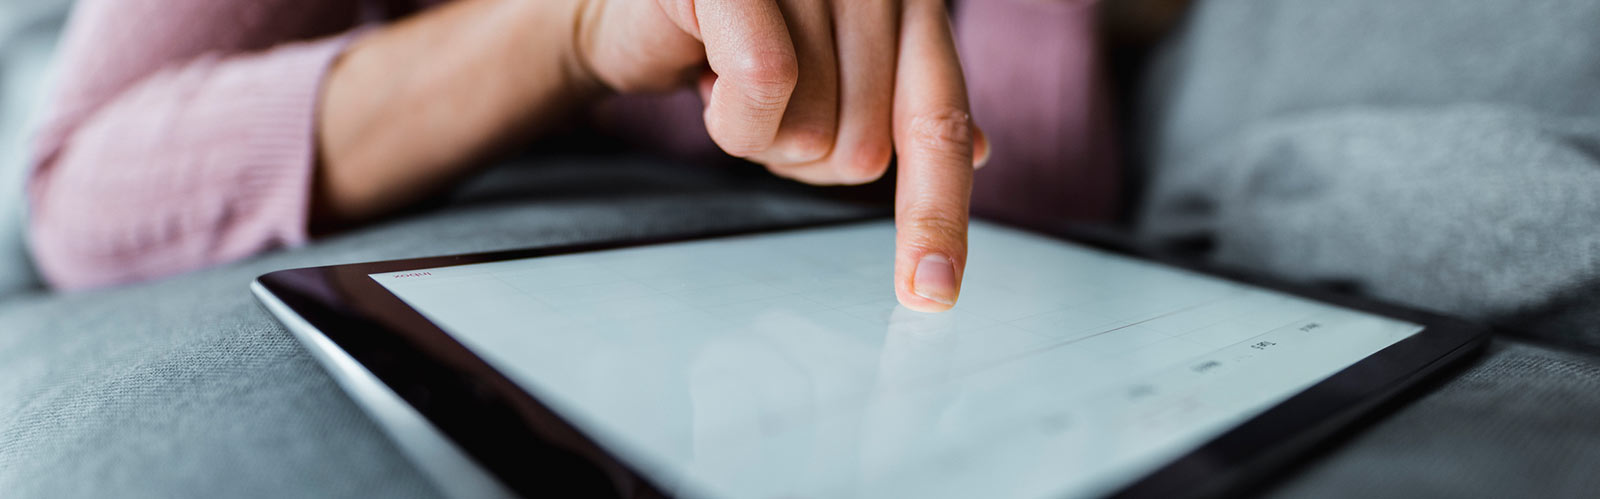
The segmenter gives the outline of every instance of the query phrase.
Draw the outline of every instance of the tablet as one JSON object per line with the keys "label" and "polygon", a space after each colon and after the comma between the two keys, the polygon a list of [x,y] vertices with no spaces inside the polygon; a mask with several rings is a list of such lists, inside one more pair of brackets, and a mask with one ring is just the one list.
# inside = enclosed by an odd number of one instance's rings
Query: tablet
{"label": "tablet", "polygon": [[671,241],[636,241],[282,271],[260,277],[254,290],[444,489],[458,495],[539,495],[562,489],[614,495],[725,498],[808,497],[1071,497],[1218,494],[1257,482],[1358,416],[1484,343],[1484,329],[1444,317],[1161,260],[1120,248],[1046,236],[978,220],[971,225],[969,258],[959,304],[949,312],[927,315],[898,306],[892,289],[893,221],[879,220]]}

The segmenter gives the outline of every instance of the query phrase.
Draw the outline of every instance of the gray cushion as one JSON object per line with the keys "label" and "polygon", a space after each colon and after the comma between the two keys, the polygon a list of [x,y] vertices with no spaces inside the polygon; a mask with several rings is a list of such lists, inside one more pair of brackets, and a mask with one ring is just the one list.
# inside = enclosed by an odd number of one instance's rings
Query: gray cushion
{"label": "gray cushion", "polygon": [[[1198,2],[1180,32],[1162,48],[1143,85],[1135,141],[1148,183],[1138,229],[1150,240],[1238,267],[1374,295],[1494,323],[1508,333],[1600,351],[1600,257],[1600,153],[1600,94],[1591,90],[1600,76],[1600,3],[1584,0],[1340,0],[1216,0]],[[1585,497],[1600,489],[1600,417],[1600,369],[1594,357],[1504,341],[1473,368],[1312,463],[1275,492],[1292,497]]]}
{"label": "gray cushion", "polygon": [[9,0],[0,4],[0,297],[38,287],[40,283],[32,265],[24,243],[25,204],[23,189],[29,140],[29,126],[44,98],[47,68],[55,50],[55,45],[71,4],[71,0]]}
{"label": "gray cushion", "polygon": [[1160,243],[1202,250],[1219,261],[1298,280],[1324,283],[1490,322],[1521,335],[1600,349],[1600,231],[1600,93],[1593,90],[1600,73],[1600,3],[1584,0],[1424,0],[1401,2],[1386,0],[1201,1],[1183,29],[1164,50],[1145,90],[1140,141],[1151,179],[1141,219],[1143,234]]}
{"label": "gray cushion", "polygon": [[1515,108],[1467,105],[1434,109],[1335,109],[1261,122],[1203,152],[1168,165],[1152,183],[1144,233],[1163,242],[1202,246],[1221,263],[1321,283],[1490,322],[1524,335],[1600,347],[1600,244],[1600,156],[1600,119],[1558,118]]}

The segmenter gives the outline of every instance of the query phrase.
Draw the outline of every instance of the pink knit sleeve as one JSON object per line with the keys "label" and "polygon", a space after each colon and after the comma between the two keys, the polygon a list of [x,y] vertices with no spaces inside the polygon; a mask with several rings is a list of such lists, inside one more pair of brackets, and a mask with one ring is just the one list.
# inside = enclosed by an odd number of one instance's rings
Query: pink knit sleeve
{"label": "pink knit sleeve", "polygon": [[79,289],[131,282],[239,259],[269,248],[304,242],[315,161],[314,118],[323,75],[352,35],[335,36],[357,24],[357,2],[318,0],[86,0],[80,3],[64,42],[57,93],[36,142],[29,186],[30,211],[29,238],[36,262],[47,281],[61,289]]}

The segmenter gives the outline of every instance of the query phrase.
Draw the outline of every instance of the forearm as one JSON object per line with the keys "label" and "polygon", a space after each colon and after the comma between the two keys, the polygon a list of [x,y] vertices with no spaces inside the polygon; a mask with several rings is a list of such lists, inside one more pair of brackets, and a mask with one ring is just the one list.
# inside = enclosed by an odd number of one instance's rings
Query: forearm
{"label": "forearm", "polygon": [[603,86],[589,78],[572,51],[574,23],[581,0],[514,1],[464,0],[432,10],[374,32],[352,47],[328,75],[318,118],[319,159],[314,206],[314,223],[323,226],[369,218],[401,206],[427,194],[518,139],[551,127],[602,92]]}
{"label": "forearm", "polygon": [[[311,191],[313,110],[327,66],[347,45],[347,38],[279,45],[267,51],[176,62],[131,84],[79,119],[59,119],[43,136],[29,183],[30,213],[29,239],[40,270],[53,286],[63,289],[82,289],[152,278],[242,258],[269,248],[298,245],[306,239],[307,206]],[[93,75],[91,67],[68,66],[69,75]],[[67,99],[58,108],[81,106],[80,100]]]}

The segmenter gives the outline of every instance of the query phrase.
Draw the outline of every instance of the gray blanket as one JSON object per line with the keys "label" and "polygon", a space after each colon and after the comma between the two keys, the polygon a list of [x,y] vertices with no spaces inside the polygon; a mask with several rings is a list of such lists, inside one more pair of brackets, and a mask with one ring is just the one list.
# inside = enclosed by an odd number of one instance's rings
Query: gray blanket
{"label": "gray blanket", "polygon": [[[1493,323],[1508,334],[1600,352],[1600,90],[1600,3],[1589,0],[1201,0],[1179,34],[1163,47],[1142,88],[1136,142],[1149,182],[1142,205],[1140,233],[1153,242],[1202,255],[1228,265],[1372,295]],[[1600,490],[1600,383],[1595,360],[1524,345],[1500,345],[1479,365],[1291,479],[1279,492],[1310,497],[1587,497]]]}
{"label": "gray blanket", "polygon": [[1587,0],[1345,0],[1204,1],[1155,66],[1144,94],[1141,141],[1152,181],[1144,203],[1143,234],[1163,244],[1198,250],[1223,263],[1334,286],[1495,323],[1510,333],[1600,349],[1600,194],[1600,29],[1600,3]]}

